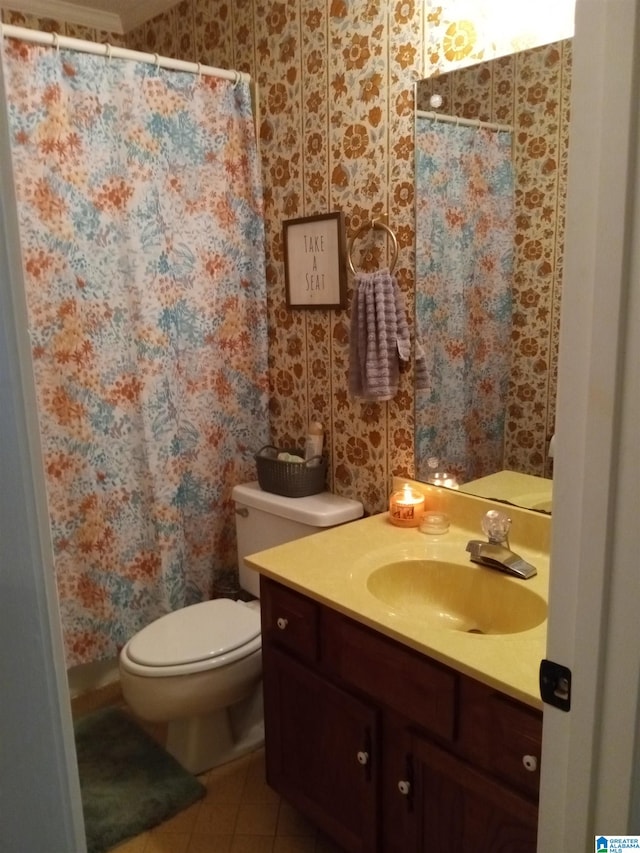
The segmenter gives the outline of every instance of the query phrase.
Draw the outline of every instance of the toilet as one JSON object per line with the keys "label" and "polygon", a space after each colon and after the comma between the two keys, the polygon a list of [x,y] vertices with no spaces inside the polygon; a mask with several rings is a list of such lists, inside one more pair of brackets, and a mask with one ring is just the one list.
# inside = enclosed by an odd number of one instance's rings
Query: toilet
{"label": "toilet", "polygon": [[[262,707],[260,612],[258,600],[247,602],[222,598],[191,605],[163,616],[148,625],[130,639],[120,653],[119,666],[122,693],[131,710],[142,720],[168,724],[166,748],[189,772],[196,774],[233,759],[260,746],[264,738]],[[245,591],[259,598],[259,575],[244,564],[244,556],[360,518],[363,513],[362,503],[326,492],[301,498],[289,498],[263,491],[256,482],[235,486],[232,493],[235,504],[240,584]]]}

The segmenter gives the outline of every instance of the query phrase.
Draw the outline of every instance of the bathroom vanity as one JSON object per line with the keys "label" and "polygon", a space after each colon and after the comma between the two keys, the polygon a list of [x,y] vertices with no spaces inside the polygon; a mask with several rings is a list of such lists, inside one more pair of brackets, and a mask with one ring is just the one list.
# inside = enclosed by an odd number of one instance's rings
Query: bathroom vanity
{"label": "bathroom vanity", "polygon": [[[455,499],[472,523],[455,527],[450,536],[432,539],[416,531],[394,530],[381,515],[308,538],[300,551],[294,543],[249,557],[250,564],[261,572],[261,593],[267,780],[274,788],[336,841],[344,850],[371,853],[445,852],[452,853],[526,853],[535,851],[542,723],[541,705],[537,692],[537,668],[544,653],[545,619],[505,633],[499,621],[482,634],[432,621],[433,612],[393,607],[371,594],[371,575],[393,555],[398,565],[419,560],[418,568],[457,552],[465,537],[478,532],[472,520],[486,508],[483,500],[462,495]],[[540,574],[530,581],[515,580],[481,567],[464,566],[482,582],[530,585],[526,594],[546,597],[548,566],[545,554],[525,544],[548,535],[525,510],[518,521],[526,558],[536,563]],[[500,586],[493,587],[490,598],[500,597]]]}

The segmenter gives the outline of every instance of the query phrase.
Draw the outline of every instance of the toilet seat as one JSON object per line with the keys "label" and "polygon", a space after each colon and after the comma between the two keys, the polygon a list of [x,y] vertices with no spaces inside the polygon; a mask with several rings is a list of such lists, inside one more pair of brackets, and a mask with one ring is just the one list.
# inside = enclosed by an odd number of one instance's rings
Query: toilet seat
{"label": "toilet seat", "polygon": [[121,655],[123,665],[131,672],[151,677],[194,673],[227,665],[260,650],[261,644],[259,611],[242,602],[225,599],[214,599],[177,610],[163,616],[148,625],[130,639],[123,649]]}

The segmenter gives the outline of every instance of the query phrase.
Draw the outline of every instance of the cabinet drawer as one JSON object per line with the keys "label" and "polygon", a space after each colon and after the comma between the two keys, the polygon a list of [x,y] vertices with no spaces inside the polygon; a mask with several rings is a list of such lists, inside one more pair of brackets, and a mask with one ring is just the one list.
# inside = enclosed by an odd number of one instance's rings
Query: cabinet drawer
{"label": "cabinet drawer", "polygon": [[490,723],[489,742],[491,746],[488,769],[525,792],[537,798],[539,789],[542,727],[540,715],[515,703],[506,698],[494,693],[490,699],[489,717]]}
{"label": "cabinet drawer", "polygon": [[531,797],[537,800],[540,780],[540,767],[542,732],[542,717],[541,713],[470,679],[463,679],[461,683],[460,752],[471,761]]}
{"label": "cabinet drawer", "polygon": [[302,660],[317,661],[319,644],[318,639],[319,607],[315,602],[291,590],[264,577],[261,577],[261,620],[263,641],[273,643],[290,651]]}
{"label": "cabinet drawer", "polygon": [[427,731],[447,740],[453,740],[455,732],[457,678],[454,672],[395,642],[328,609],[322,609],[322,653],[323,669],[389,708],[396,711]]}

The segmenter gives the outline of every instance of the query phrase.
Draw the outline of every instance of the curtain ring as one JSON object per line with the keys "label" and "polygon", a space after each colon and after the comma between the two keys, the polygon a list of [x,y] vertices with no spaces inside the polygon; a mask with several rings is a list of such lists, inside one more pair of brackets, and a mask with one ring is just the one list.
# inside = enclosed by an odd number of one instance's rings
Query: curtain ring
{"label": "curtain ring", "polygon": [[56,50],[56,52],[59,52],[60,48],[59,39],[59,35],[56,31],[52,33],[53,45]]}
{"label": "curtain ring", "polygon": [[109,62],[111,61],[112,57],[112,47],[110,43],[106,43],[106,57]]}
{"label": "curtain ring", "polygon": [[202,66],[201,62],[198,62],[197,65],[197,75],[198,79],[201,79],[202,77]]}
{"label": "curtain ring", "polygon": [[154,55],[155,59],[155,63],[156,69],[159,69],[160,67],[160,57],[158,53],[155,53]]}

